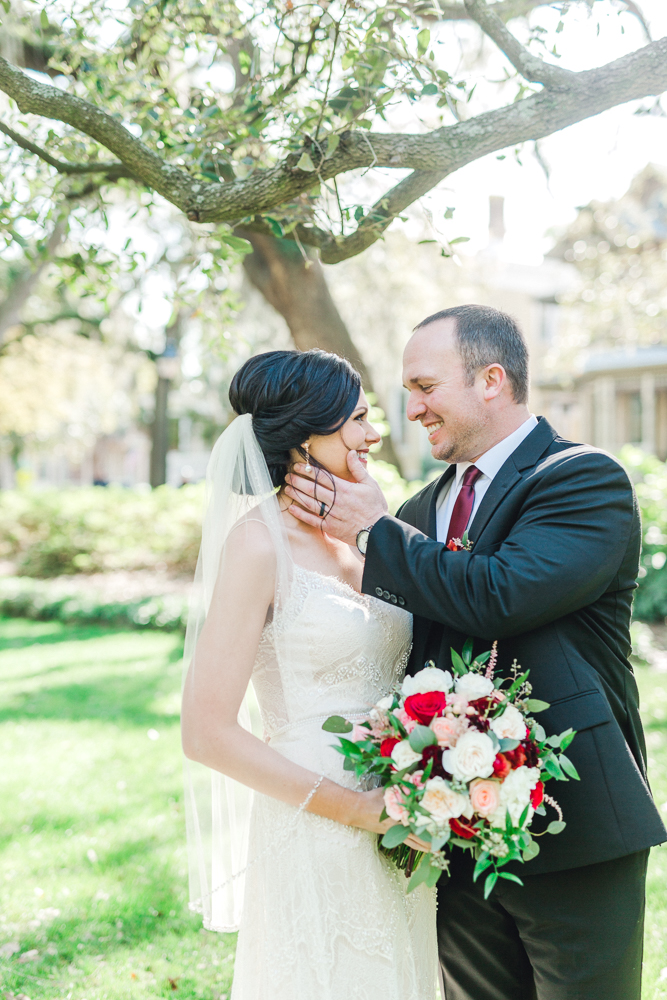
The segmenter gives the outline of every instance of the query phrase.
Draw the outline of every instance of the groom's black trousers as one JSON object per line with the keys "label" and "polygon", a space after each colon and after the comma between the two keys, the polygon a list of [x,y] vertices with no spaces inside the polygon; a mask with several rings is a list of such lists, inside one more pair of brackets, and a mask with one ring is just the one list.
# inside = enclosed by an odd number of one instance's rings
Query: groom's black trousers
{"label": "groom's black trousers", "polygon": [[442,879],[438,887],[438,939],[445,986],[445,1000],[640,1000],[647,850],[586,867],[523,877],[524,887],[507,880],[499,880],[488,901],[483,900],[483,875],[475,885],[472,881],[472,861],[456,850],[449,879]]}

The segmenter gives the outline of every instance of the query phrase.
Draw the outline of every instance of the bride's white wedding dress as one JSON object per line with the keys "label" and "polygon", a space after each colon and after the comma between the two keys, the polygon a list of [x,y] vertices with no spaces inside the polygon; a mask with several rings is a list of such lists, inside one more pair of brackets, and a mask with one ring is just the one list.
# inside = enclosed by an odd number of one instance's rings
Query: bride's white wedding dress
{"label": "bride's white wedding dress", "polygon": [[[237,948],[232,1000],[431,1000],[435,999],[436,961],[435,892],[422,886],[408,896],[405,876],[378,852],[378,836],[298,810],[272,798],[256,794],[252,814],[244,902]],[[359,787],[352,772],[343,770],[343,757],[332,748],[337,738],[322,730],[322,722],[333,713],[350,718],[362,716],[402,678],[411,643],[412,617],[401,609],[359,593],[340,580],[295,566],[288,591],[273,621],[264,628],[252,677],[268,744],[291,760],[350,788]],[[278,669],[276,648],[289,649],[289,670]]]}

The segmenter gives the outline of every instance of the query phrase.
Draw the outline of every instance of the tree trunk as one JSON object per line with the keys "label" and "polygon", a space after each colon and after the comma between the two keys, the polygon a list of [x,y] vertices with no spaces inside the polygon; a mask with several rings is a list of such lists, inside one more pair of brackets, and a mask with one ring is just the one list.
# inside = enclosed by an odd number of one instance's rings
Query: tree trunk
{"label": "tree trunk", "polygon": [[169,433],[168,416],[168,404],[171,381],[162,377],[158,377],[155,395],[155,413],[152,428],[152,444],[150,458],[150,484],[152,489],[165,484],[167,469],[166,465]]}
{"label": "tree trunk", "polygon": [[[290,330],[295,346],[300,350],[319,348],[345,357],[361,374],[364,387],[368,392],[374,392],[371,376],[365,363],[356,347],[329,291],[323,269],[314,250],[307,248],[304,255],[293,240],[283,240],[239,228],[235,231],[253,245],[253,252],[245,257],[244,266],[247,276],[271,306],[283,316]],[[390,436],[383,438],[382,447],[377,456],[401,469]]]}

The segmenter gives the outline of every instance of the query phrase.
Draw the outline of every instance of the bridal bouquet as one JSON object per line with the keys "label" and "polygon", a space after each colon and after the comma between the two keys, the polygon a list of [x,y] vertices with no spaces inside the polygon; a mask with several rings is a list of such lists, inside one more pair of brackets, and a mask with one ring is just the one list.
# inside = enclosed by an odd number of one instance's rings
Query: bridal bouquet
{"label": "bridal bouquet", "polygon": [[[576,734],[571,728],[557,736],[548,736],[532,715],[548,708],[548,703],[532,698],[528,675],[514,662],[510,678],[494,677],[497,652],[495,642],[492,650],[472,659],[472,640],[467,640],[460,655],[452,650],[452,673],[436,668],[432,660],[414,676],[407,676],[395,692],[380,701],[363,721],[353,723],[339,716],[330,716],[322,728],[339,736],[338,750],[345,758],[344,767],[361,779],[385,786],[383,818],[395,820],[380,842],[410,878],[408,892],[423,882],[432,887],[449,864],[445,851],[452,845],[471,849],[476,859],[474,881],[486,871],[485,898],[490,894],[499,877],[521,883],[519,876],[501,869],[510,861],[529,861],[539,853],[539,846],[530,830],[534,814],[545,815],[548,803],[558,816],[543,832],[555,835],[565,829],[561,807],[544,791],[546,780],[579,779],[575,768],[564,752]],[[403,842],[412,833],[430,844],[429,853],[417,854]]]}

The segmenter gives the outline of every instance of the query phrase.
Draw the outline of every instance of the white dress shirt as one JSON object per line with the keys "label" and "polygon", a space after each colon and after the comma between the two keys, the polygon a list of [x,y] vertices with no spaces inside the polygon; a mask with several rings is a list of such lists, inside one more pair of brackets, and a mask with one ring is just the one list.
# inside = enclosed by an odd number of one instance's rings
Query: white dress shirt
{"label": "white dress shirt", "polygon": [[455,475],[450,482],[449,488],[442,491],[437,500],[436,515],[436,537],[438,541],[445,542],[455,502],[461,489],[464,473],[473,463],[481,473],[474,486],[475,499],[469,524],[471,523],[491,482],[509,457],[538,424],[537,417],[531,414],[521,426],[511,434],[490,449],[474,463],[468,462],[457,463]]}

